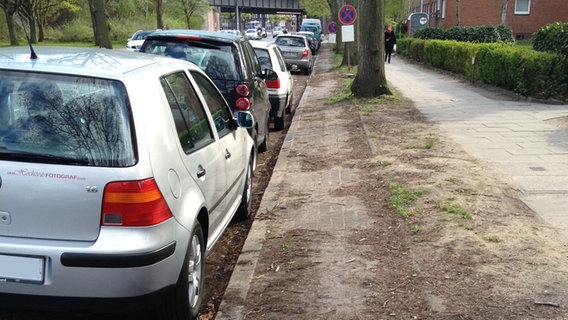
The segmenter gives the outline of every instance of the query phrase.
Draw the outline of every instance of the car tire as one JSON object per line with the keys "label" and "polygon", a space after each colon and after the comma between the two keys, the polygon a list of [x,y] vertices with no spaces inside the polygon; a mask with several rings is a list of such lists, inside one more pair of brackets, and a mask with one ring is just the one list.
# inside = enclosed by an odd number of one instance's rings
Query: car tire
{"label": "car tire", "polygon": [[258,146],[258,152],[265,152],[268,150],[269,138],[269,130],[268,123],[269,123],[268,119],[264,122],[266,123],[265,132],[265,136],[263,142],[259,145]]}
{"label": "car tire", "polygon": [[275,128],[275,130],[280,131],[285,129],[286,125],[286,113],[287,112],[283,111],[281,116],[278,116],[274,118]]}
{"label": "car tire", "polygon": [[158,319],[167,320],[180,320],[195,319],[198,315],[201,303],[203,297],[205,260],[205,244],[203,230],[199,222],[196,222],[191,235],[188,247],[181,271],[176,284],[174,293],[172,298],[167,301],[162,310],[158,312]]}
{"label": "car tire", "polygon": [[293,110],[293,94],[292,91],[288,97],[288,104],[286,108],[286,114],[292,114]]}
{"label": "car tire", "polygon": [[243,221],[249,218],[251,214],[252,210],[252,192],[253,170],[253,160],[251,155],[247,169],[245,180],[245,184],[243,189],[242,198],[241,202],[235,214],[234,219],[236,221]]}

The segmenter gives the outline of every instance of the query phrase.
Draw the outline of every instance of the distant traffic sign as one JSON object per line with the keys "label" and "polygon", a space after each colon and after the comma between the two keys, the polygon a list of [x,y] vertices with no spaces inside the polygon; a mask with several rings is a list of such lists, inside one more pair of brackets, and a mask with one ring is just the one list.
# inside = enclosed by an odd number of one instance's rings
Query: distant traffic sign
{"label": "distant traffic sign", "polygon": [[345,25],[349,25],[354,23],[356,19],[357,16],[356,11],[354,7],[350,5],[344,5],[339,11],[338,16],[340,21]]}
{"label": "distant traffic sign", "polygon": [[328,33],[333,34],[337,33],[338,27],[338,25],[334,22],[333,21],[329,23],[327,27]]}

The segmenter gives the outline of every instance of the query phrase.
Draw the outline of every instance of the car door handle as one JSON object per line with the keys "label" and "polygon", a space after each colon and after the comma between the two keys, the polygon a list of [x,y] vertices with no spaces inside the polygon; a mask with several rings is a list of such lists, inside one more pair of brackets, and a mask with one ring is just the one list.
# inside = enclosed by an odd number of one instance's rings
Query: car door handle
{"label": "car door handle", "polygon": [[227,148],[225,151],[225,159],[229,159],[231,156],[231,154]]}
{"label": "car door handle", "polygon": [[206,170],[201,166],[203,165],[199,165],[198,167],[197,176],[199,178],[203,177],[206,173]]}

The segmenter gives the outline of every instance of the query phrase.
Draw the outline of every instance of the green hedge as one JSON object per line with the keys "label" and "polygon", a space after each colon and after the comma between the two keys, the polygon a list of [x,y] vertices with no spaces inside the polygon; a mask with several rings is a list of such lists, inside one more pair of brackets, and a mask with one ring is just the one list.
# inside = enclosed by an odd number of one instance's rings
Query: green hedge
{"label": "green hedge", "polygon": [[484,43],[505,42],[509,42],[513,39],[511,27],[500,25],[497,26],[489,25],[484,26],[468,27],[460,27],[456,26],[447,30],[436,28],[425,28],[417,30],[414,36],[416,38],[434,40],[453,40],[463,42]]}
{"label": "green hedge", "polygon": [[[473,74],[475,80],[509,90],[522,95],[545,99],[551,98],[563,101],[568,101],[568,57],[558,54],[552,54],[519,48],[503,43],[478,44],[454,41],[432,40],[427,40],[412,38],[397,39],[397,50],[399,54],[422,63],[470,78]],[[472,57],[475,57],[475,67],[472,66]]]}

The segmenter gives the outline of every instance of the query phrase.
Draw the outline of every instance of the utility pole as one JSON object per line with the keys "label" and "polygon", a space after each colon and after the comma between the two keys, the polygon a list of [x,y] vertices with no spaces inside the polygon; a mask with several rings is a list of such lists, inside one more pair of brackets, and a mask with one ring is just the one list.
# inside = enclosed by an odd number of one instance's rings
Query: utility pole
{"label": "utility pole", "polygon": [[240,18],[239,11],[238,0],[235,0],[235,15],[236,25],[236,29],[240,31]]}

